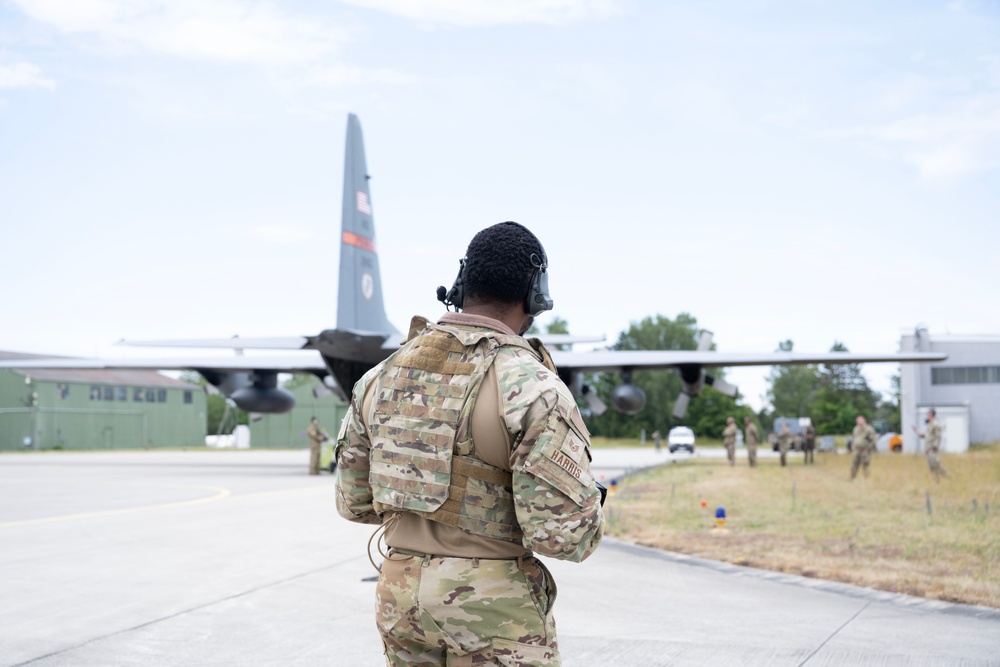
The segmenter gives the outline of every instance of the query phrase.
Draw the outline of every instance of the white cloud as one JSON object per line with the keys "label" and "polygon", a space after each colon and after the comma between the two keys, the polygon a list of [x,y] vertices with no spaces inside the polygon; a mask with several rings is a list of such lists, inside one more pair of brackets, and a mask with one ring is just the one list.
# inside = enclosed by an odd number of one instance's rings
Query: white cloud
{"label": "white cloud", "polygon": [[0,89],[9,88],[41,88],[53,90],[56,85],[54,80],[44,77],[38,67],[25,61],[19,61],[11,63],[0,63]]}
{"label": "white cloud", "polygon": [[318,20],[291,16],[269,2],[255,1],[218,0],[211,2],[198,0],[12,0],[29,16],[68,34],[92,35],[113,48],[198,59],[275,64],[284,64],[316,61],[350,39],[349,30],[333,27]]}
{"label": "white cloud", "polygon": [[414,20],[463,26],[539,23],[546,24],[564,24],[578,21],[607,18],[622,13],[622,0],[505,0],[501,2],[494,0],[340,0],[347,4],[379,11]]}
{"label": "white cloud", "polygon": [[863,131],[862,135],[877,141],[898,157],[915,166],[924,180],[951,180],[1000,167],[1000,93],[974,95],[939,111],[913,114]]}

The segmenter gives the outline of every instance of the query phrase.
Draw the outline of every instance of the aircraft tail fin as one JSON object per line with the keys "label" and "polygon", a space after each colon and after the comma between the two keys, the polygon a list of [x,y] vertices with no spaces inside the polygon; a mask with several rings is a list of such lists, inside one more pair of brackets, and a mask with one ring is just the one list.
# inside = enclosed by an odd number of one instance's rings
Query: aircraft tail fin
{"label": "aircraft tail fin", "polygon": [[358,117],[353,113],[348,116],[345,156],[340,263],[338,298],[337,329],[343,331],[367,332],[391,334],[398,333],[387,319],[383,297],[383,288],[375,237],[372,204],[361,127]]}

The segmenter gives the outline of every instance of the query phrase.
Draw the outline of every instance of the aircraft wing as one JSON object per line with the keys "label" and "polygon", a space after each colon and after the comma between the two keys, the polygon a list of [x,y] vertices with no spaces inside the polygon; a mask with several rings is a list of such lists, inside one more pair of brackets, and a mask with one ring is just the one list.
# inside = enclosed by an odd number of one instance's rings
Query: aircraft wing
{"label": "aircraft wing", "polygon": [[[210,339],[122,340],[116,344],[131,346],[164,348],[169,347],[192,348],[295,350],[312,349],[312,344],[308,336],[266,337],[248,337],[234,336],[230,338]],[[532,336],[539,339],[547,346],[565,345],[579,343],[601,343],[607,339],[604,335],[583,336],[567,334],[540,334]],[[403,342],[397,337],[388,336],[386,342],[388,347],[397,347]],[[377,332],[351,332],[360,335],[377,335]]]}
{"label": "aircraft wing", "polygon": [[619,373],[622,381],[613,391],[611,397],[613,407],[618,411],[627,414],[637,414],[645,407],[646,397],[642,389],[632,383],[632,371],[646,369],[675,369],[681,377],[682,391],[675,402],[672,414],[677,419],[683,418],[691,398],[699,395],[705,384],[734,398],[738,392],[737,387],[708,373],[705,369],[725,367],[818,364],[841,364],[895,362],[932,362],[946,360],[947,354],[918,352],[875,354],[840,352],[814,353],[780,352],[768,353],[720,353],[711,350],[711,333],[704,331],[697,350],[668,351],[660,350],[571,352],[552,350],[551,355],[560,375],[576,396],[583,398],[595,414],[600,414],[608,408],[583,382],[583,373],[592,372]]}
{"label": "aircraft wing", "polygon": [[[946,360],[947,355],[940,353],[896,353],[892,354],[822,353],[729,353],[686,351],[645,351],[602,351],[582,352],[550,351],[553,361],[560,370],[592,372],[613,372],[642,369],[669,369],[692,365],[706,368],[761,365],[872,363],[883,362],[930,362]],[[143,370],[187,370],[210,369],[240,371],[266,370],[290,373],[326,373],[327,369],[320,355],[312,350],[303,350],[301,354],[290,356],[254,356],[238,355],[219,357],[160,357],[95,359],[61,357],[8,360],[0,361],[0,368],[122,369]]]}
{"label": "aircraft wing", "polygon": [[37,368],[76,369],[180,371],[187,370],[195,371],[246,372],[262,371],[288,373],[309,373],[324,374],[328,372],[321,356],[318,352],[307,351],[300,355],[290,356],[254,356],[236,355],[221,357],[159,357],[99,359],[59,357],[50,358],[16,359],[0,361],[0,368],[11,368],[26,369]]}
{"label": "aircraft wing", "polygon": [[163,348],[170,347],[195,348],[248,349],[300,350],[308,347],[308,338],[304,336],[266,337],[246,337],[234,336],[230,338],[214,339],[181,339],[159,340],[121,340],[117,344],[130,346]]}
{"label": "aircraft wing", "polygon": [[705,367],[760,366],[781,365],[875,363],[880,362],[930,362],[946,360],[947,355],[938,353],[861,354],[846,352],[810,353],[781,352],[767,353],[724,353],[708,351],[607,351],[580,352],[550,351],[556,367],[591,372],[613,372],[625,369],[667,369],[690,365]]}

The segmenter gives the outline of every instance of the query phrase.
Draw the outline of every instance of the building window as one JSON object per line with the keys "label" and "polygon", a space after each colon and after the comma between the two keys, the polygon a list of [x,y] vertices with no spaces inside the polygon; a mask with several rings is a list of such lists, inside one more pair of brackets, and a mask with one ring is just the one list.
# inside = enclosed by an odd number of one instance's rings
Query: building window
{"label": "building window", "polygon": [[90,401],[101,401],[101,386],[92,385],[90,388]]}
{"label": "building window", "polygon": [[932,368],[931,381],[933,385],[972,384],[1000,384],[1000,366],[989,366],[985,367],[956,367]]}
{"label": "building window", "polygon": [[122,402],[127,401],[128,391],[126,387],[117,387],[117,401]]}
{"label": "building window", "polygon": [[186,404],[191,404],[193,401],[193,395],[191,390],[184,390],[183,402]]}
{"label": "building window", "polygon": [[149,403],[155,402],[155,390],[151,389],[147,389],[145,393],[145,398],[146,402],[151,402]]}
{"label": "building window", "polygon": [[144,390],[141,388],[135,388],[133,395],[133,402],[143,402]]}
{"label": "building window", "polygon": [[159,389],[161,390],[157,390],[157,402],[161,403],[165,403],[167,400],[167,391],[163,389]]}
{"label": "building window", "polygon": [[114,401],[114,387],[108,386],[103,387],[103,400],[108,401]]}
{"label": "building window", "polygon": [[69,391],[69,385],[65,383],[59,383],[57,386],[57,393],[60,399],[64,400],[68,397]]}

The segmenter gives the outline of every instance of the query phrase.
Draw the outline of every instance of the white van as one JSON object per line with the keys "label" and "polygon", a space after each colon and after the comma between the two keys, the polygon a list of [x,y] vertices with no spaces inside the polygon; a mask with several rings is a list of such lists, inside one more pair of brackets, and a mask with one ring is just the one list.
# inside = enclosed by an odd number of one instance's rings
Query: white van
{"label": "white van", "polygon": [[693,454],[695,447],[695,435],[690,427],[681,426],[670,429],[667,440],[669,452],[674,453],[680,449],[684,449]]}

